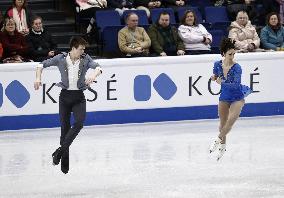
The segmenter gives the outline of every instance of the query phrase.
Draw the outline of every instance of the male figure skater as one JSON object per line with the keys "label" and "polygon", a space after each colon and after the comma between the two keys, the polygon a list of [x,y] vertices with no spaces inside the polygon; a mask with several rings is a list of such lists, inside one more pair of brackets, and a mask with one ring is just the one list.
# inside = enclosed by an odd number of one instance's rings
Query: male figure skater
{"label": "male figure skater", "polygon": [[[102,71],[98,63],[94,62],[90,56],[84,53],[85,47],[89,44],[81,37],[73,37],[70,41],[70,49],[69,53],[64,53],[64,52],[44,61],[36,67],[36,80],[34,83],[35,90],[38,90],[41,85],[41,76],[43,68],[46,68],[52,66],[57,66],[61,74],[61,82],[56,85],[62,88],[59,98],[59,112],[61,127],[60,147],[52,154],[53,162],[54,165],[58,165],[61,159],[61,169],[63,173],[67,174],[69,170],[69,148],[75,138],[83,127],[83,125],[86,115],[86,100],[83,91],[88,88],[90,84],[94,82],[98,76],[102,73]],[[89,68],[93,69],[92,74],[86,79],[85,77],[86,73]],[[73,112],[74,120],[75,121],[72,128],[70,122],[71,112]]]}

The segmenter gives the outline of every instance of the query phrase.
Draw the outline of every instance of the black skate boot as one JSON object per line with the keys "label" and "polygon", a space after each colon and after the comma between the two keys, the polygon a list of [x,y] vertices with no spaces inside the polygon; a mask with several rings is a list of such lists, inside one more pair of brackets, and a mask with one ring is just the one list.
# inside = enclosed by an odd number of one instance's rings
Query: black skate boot
{"label": "black skate boot", "polygon": [[52,155],[53,161],[53,165],[58,165],[60,161],[61,157],[61,147],[60,147],[57,149],[56,150]]}
{"label": "black skate boot", "polygon": [[67,174],[69,170],[69,150],[68,148],[66,152],[62,154],[61,161],[61,171],[65,174]]}

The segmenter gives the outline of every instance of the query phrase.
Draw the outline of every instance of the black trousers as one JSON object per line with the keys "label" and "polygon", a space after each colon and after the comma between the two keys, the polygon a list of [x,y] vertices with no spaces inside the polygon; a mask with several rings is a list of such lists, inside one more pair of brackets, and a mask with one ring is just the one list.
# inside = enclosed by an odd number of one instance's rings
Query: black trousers
{"label": "black trousers", "polygon": [[[86,114],[86,100],[84,94],[82,90],[68,90],[62,89],[62,90],[59,97],[59,111],[61,126],[61,133],[60,142],[62,153],[62,155],[69,153],[69,148],[75,138],[83,127],[83,124],[85,120]],[[71,114],[73,111],[74,122],[72,126],[71,125]]]}

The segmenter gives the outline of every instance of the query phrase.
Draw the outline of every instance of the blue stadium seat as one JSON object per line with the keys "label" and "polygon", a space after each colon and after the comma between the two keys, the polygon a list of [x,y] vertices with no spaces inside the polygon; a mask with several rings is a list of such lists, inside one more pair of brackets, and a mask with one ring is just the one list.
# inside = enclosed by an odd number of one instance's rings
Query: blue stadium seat
{"label": "blue stadium seat", "polygon": [[118,12],[114,10],[105,10],[103,11],[96,11],[96,21],[97,25],[100,29],[100,31],[104,31],[102,30],[107,26],[117,26],[121,25],[121,20],[120,16]]}
{"label": "blue stadium seat", "polygon": [[219,49],[220,43],[223,37],[225,37],[224,32],[221,30],[209,30],[209,32],[212,36],[211,51],[213,53],[220,53]]}
{"label": "blue stadium seat", "polygon": [[139,18],[138,25],[140,26],[144,25],[148,25],[149,23],[147,15],[145,10],[125,10],[123,13],[122,17],[123,21],[123,24],[125,24],[125,20],[126,16],[130,13],[135,13],[137,14]]}
{"label": "blue stadium seat", "polygon": [[227,12],[226,7],[217,7],[211,6],[213,7],[205,7],[205,18],[206,22],[213,24],[213,23],[220,22],[229,22],[229,20]]}
{"label": "blue stadium seat", "polygon": [[198,7],[203,17],[204,18],[205,18],[204,9],[206,7],[210,6],[214,6],[212,0],[188,0],[187,2],[187,6]]}
{"label": "blue stadium seat", "polygon": [[196,6],[200,8],[208,7],[209,6],[213,6],[212,0],[191,0],[187,1],[187,4],[191,6]]}
{"label": "blue stadium seat", "polygon": [[179,7],[177,10],[179,21],[181,21],[181,19],[186,11],[189,10],[193,11],[196,15],[198,20],[198,23],[202,23],[203,21],[202,15],[198,7]]}
{"label": "blue stadium seat", "polygon": [[157,21],[160,14],[160,13],[164,11],[165,12],[169,13],[170,17],[170,23],[172,24],[176,24],[175,16],[174,14],[174,10],[171,8],[157,8],[149,10],[151,11],[151,17],[152,23],[155,23]]}
{"label": "blue stadium seat", "polygon": [[120,29],[121,29],[126,26],[119,25],[121,26],[106,26],[103,30],[102,38],[103,40],[103,52],[106,53],[119,53],[118,40],[118,33]]}

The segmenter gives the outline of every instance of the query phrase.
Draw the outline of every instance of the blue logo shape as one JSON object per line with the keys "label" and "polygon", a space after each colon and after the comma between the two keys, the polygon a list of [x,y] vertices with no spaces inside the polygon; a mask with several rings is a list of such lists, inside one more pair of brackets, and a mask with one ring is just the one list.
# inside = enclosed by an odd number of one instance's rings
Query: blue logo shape
{"label": "blue logo shape", "polygon": [[150,99],[151,95],[151,78],[147,75],[139,75],[135,77],[134,82],[134,97],[136,101],[148,101]]}
{"label": "blue logo shape", "polygon": [[5,91],[5,93],[9,100],[18,108],[22,108],[29,100],[30,99],[30,95],[26,88],[19,82],[19,81],[15,80],[8,85]]}
{"label": "blue logo shape", "polygon": [[0,84],[0,108],[2,106],[3,102],[3,87],[1,83]]}
{"label": "blue logo shape", "polygon": [[164,73],[163,73],[159,75],[154,82],[153,85],[155,89],[158,93],[164,100],[168,100],[174,96],[177,90],[177,86],[175,84],[169,77],[169,76]]}

